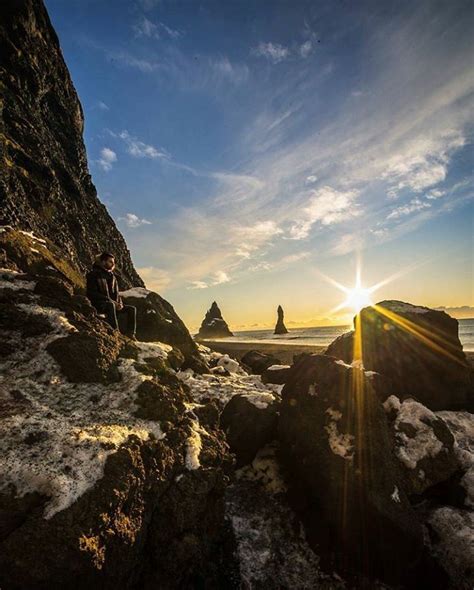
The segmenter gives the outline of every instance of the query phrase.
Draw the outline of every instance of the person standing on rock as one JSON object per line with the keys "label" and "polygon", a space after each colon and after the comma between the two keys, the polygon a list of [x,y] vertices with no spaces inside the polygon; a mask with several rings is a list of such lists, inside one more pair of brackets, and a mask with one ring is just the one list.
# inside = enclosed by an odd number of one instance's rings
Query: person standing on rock
{"label": "person standing on rock", "polygon": [[86,274],[87,288],[87,296],[90,300],[92,304],[100,314],[105,314],[108,323],[115,329],[119,329],[118,314],[126,316],[126,335],[135,340],[136,322],[136,309],[134,306],[124,305],[119,293],[117,280],[114,273],[115,265],[115,259],[112,253],[104,252],[97,257],[92,269]]}

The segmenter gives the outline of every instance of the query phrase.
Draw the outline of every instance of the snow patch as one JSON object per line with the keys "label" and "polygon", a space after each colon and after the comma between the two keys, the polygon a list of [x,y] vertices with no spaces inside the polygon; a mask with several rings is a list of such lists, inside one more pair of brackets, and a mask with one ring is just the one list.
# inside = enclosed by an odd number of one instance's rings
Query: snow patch
{"label": "snow patch", "polygon": [[272,365],[266,369],[268,371],[272,371],[285,369],[289,369],[290,367],[290,365],[282,365],[274,364],[276,365]]}
{"label": "snow patch", "polygon": [[329,416],[331,420],[325,427],[325,429],[328,435],[328,443],[333,453],[338,455],[347,460],[352,460],[354,453],[354,435],[339,433],[337,423],[342,417],[342,413],[339,411],[332,408],[327,408],[326,412]]}
{"label": "snow patch", "polygon": [[135,287],[130,289],[120,292],[120,295],[125,298],[129,297],[140,298],[146,298],[152,291],[142,287]]}
{"label": "snow patch", "polygon": [[[400,461],[409,469],[415,469],[419,461],[426,457],[434,457],[443,449],[443,444],[436,436],[433,429],[429,424],[436,419],[436,415],[430,410],[418,402],[408,398],[401,403],[394,425],[397,444],[395,453]],[[407,435],[401,428],[401,423],[408,424],[415,429],[415,435],[412,437]]]}
{"label": "snow patch", "polygon": [[396,487],[395,485],[394,490],[390,497],[395,502],[399,503],[401,502],[399,494],[399,491],[397,485]]}
{"label": "snow patch", "polygon": [[35,236],[33,232],[29,232],[21,230],[19,230],[22,234],[27,236],[34,241],[39,243],[45,246],[46,244],[46,240],[39,238],[36,236]]}
{"label": "snow patch", "polygon": [[411,304],[397,301],[391,302],[384,302],[383,307],[396,313],[407,313],[424,314],[432,310],[425,307],[415,306]]}

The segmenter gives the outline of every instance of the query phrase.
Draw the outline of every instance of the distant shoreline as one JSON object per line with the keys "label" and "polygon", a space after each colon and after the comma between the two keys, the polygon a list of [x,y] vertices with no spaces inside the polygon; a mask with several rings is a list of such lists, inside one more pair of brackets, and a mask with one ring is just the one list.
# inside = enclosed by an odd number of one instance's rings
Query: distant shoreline
{"label": "distant shoreline", "polygon": [[256,340],[253,342],[233,342],[218,340],[203,340],[199,342],[214,351],[219,352],[240,360],[244,354],[251,350],[255,350],[265,354],[272,354],[284,364],[291,364],[293,361],[293,356],[304,352],[312,354],[320,354],[327,348],[324,346],[314,345],[290,344],[278,342],[272,343],[261,343]]}
{"label": "distant shoreline", "polygon": [[[294,355],[303,353],[316,354],[322,354],[327,347],[318,345],[302,344],[290,344],[282,342],[268,343],[262,343],[257,340],[250,342],[232,342],[225,340],[203,340],[198,342],[214,351],[226,354],[240,361],[240,360],[248,351],[253,350],[266,354],[274,355],[278,359],[284,364],[292,364]],[[470,363],[474,366],[474,351],[465,351],[466,356]]]}

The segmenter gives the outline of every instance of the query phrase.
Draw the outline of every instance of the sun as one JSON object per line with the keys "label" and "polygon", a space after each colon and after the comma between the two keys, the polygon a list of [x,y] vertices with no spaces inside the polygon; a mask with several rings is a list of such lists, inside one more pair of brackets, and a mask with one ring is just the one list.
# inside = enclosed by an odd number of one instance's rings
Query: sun
{"label": "sun", "polygon": [[347,297],[344,303],[344,307],[352,309],[355,313],[359,313],[362,308],[373,305],[371,298],[371,290],[364,288],[360,285],[356,285],[355,287],[347,291]]}

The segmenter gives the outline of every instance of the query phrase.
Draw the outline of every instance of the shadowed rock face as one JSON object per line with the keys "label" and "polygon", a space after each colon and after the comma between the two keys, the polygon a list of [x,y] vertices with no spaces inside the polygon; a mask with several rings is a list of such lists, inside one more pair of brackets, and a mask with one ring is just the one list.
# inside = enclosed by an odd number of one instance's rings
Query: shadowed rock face
{"label": "shadowed rock face", "polygon": [[277,321],[275,328],[274,334],[278,335],[281,334],[285,334],[289,333],[284,323],[284,313],[283,308],[279,305],[277,309],[278,318]]}
{"label": "shadowed rock face", "polygon": [[107,250],[115,253],[121,287],[144,285],[134,268],[124,239],[104,206],[99,201],[88,170],[85,148],[82,137],[84,123],[82,109],[61,52],[58,39],[41,0],[3,0],[0,6],[0,96],[2,104],[0,115],[0,224],[8,224],[26,230],[32,230],[48,238],[64,252],[81,271],[85,271],[97,253]]}
{"label": "shadowed rock face", "polygon": [[[471,369],[463,351],[458,335],[458,321],[443,312],[398,301],[383,301],[375,306],[364,308],[359,315],[363,364],[366,369],[378,372],[392,380],[397,385],[397,395],[412,396],[432,410],[453,409],[466,409],[472,411],[474,399],[474,392]],[[351,363],[353,359],[355,332],[349,332],[336,339],[327,349],[326,354]]]}
{"label": "shadowed rock face", "polygon": [[298,505],[310,539],[317,545],[327,544],[335,555],[336,569],[357,571],[369,576],[378,575],[389,581],[398,581],[417,563],[422,551],[422,532],[400,483],[400,472],[392,457],[388,426],[376,387],[363,370],[350,367],[328,356],[313,355],[304,357],[295,365],[282,393],[283,400],[280,408],[279,437],[281,454],[291,474]]}
{"label": "shadowed rock face", "polygon": [[210,309],[208,310],[199,330],[198,337],[202,339],[209,338],[221,338],[230,336],[234,336],[228,327],[216,302],[213,302]]}

